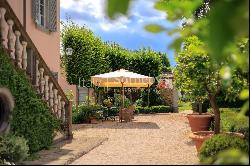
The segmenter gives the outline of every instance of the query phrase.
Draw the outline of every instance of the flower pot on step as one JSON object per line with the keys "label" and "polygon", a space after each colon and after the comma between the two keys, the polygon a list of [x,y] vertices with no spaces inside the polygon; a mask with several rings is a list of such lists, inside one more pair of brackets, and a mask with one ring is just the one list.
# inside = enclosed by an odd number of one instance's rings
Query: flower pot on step
{"label": "flower pot on step", "polygon": [[214,116],[212,114],[206,113],[198,114],[200,113],[191,113],[193,114],[188,114],[187,116],[191,129],[192,132],[201,131],[208,131]]}
{"label": "flower pot on step", "polygon": [[[196,132],[192,132],[189,136],[195,143],[197,151],[198,152],[199,152],[201,147],[205,140],[209,139],[210,138],[214,135],[214,131],[198,131]],[[237,136],[241,138],[244,138],[245,137],[244,134],[236,132],[222,132],[222,134],[232,135]]]}

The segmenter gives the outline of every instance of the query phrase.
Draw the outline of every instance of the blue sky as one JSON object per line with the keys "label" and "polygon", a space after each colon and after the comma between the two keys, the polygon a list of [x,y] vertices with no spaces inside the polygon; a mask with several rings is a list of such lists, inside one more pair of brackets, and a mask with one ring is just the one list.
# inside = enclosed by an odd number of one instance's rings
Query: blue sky
{"label": "blue sky", "polygon": [[177,24],[171,23],[166,20],[166,14],[158,11],[153,8],[155,0],[136,0],[131,5],[130,11],[128,16],[122,16],[114,21],[112,21],[106,17],[105,12],[105,0],[61,0],[61,11],[60,16],[62,21],[66,19],[66,16],[70,16],[73,21],[80,25],[85,25],[94,32],[97,36],[101,37],[103,41],[113,41],[128,49],[138,49],[144,47],[149,47],[157,51],[160,51],[166,53],[169,59],[172,67],[176,64],[174,60],[174,51],[169,49],[168,47],[171,43],[173,41],[173,37],[168,36],[165,32],[157,34],[153,34],[148,32],[144,30],[144,26],[150,23],[160,24],[168,28],[173,28],[177,26]]}

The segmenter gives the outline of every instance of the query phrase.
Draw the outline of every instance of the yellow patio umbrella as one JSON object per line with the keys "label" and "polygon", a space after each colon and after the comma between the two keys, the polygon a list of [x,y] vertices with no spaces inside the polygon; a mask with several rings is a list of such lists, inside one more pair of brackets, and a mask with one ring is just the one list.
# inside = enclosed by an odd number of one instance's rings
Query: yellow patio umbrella
{"label": "yellow patio umbrella", "polygon": [[139,74],[135,73],[129,71],[124,69],[121,69],[116,71],[102,74],[93,76],[91,76],[91,81],[95,86],[104,87],[121,87],[122,89],[122,108],[124,108],[124,87],[133,87],[137,88],[144,87],[150,87],[154,82],[154,78]]}

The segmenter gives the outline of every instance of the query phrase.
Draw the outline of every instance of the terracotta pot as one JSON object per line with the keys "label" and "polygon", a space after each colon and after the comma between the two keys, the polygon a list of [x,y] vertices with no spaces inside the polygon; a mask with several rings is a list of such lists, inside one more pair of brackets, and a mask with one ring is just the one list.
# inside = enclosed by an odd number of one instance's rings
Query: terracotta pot
{"label": "terracotta pot", "polygon": [[188,114],[187,117],[188,118],[191,129],[192,132],[201,131],[208,131],[210,126],[213,119],[213,115],[208,113],[202,113],[200,116],[199,113],[191,113],[193,114]]}
{"label": "terracotta pot", "polygon": [[204,141],[213,136],[214,134],[214,132],[212,131],[198,131],[196,132],[192,132],[189,136],[195,143],[197,151],[198,153],[200,149],[200,148]]}
{"label": "terracotta pot", "polygon": [[90,118],[90,123],[93,124],[97,124],[98,122],[98,120],[94,118],[92,118],[91,120]]}
{"label": "terracotta pot", "polygon": [[[204,141],[208,139],[214,135],[214,131],[196,131],[198,132],[194,132],[189,135],[190,138],[194,141],[196,146],[197,152],[199,152],[202,145]],[[245,137],[244,134],[236,132],[222,132],[222,134],[232,135],[237,136],[241,138],[244,138]]]}

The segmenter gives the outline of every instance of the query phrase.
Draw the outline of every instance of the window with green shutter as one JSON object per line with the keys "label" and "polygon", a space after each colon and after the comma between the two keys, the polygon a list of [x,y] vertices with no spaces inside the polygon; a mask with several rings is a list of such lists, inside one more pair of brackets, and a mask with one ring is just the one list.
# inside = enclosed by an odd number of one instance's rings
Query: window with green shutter
{"label": "window with green shutter", "polygon": [[57,31],[57,0],[32,0],[32,11],[33,19],[37,26],[45,30],[53,32]]}

